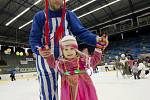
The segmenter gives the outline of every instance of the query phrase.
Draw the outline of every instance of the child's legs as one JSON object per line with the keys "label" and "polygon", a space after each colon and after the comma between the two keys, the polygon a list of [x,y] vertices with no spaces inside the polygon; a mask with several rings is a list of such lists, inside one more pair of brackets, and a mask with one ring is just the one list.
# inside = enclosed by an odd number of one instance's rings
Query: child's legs
{"label": "child's legs", "polygon": [[47,60],[42,59],[44,58],[38,55],[36,61],[36,66],[38,74],[39,83],[40,95],[40,100],[58,100],[58,92],[57,87],[58,81],[57,83],[58,79],[58,73],[52,68],[50,68],[46,61]]}

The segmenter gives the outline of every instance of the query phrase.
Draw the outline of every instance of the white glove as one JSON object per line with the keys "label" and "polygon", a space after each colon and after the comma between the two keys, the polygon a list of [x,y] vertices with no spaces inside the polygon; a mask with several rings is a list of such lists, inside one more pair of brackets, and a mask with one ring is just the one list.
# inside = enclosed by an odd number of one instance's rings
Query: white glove
{"label": "white glove", "polygon": [[86,72],[90,77],[93,73],[93,68],[91,67],[87,69]]}

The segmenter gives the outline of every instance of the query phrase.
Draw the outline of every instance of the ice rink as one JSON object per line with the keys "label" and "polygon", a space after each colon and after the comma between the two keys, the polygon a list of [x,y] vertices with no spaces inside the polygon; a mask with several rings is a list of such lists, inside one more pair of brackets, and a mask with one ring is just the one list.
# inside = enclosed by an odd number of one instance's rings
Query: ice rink
{"label": "ice rink", "polygon": [[[92,75],[92,79],[95,85],[97,92],[98,97],[99,99],[97,100],[150,100],[147,98],[150,98],[149,96],[150,90],[150,75],[146,76],[146,78],[138,80],[134,80],[133,78],[127,79],[123,79],[121,75],[119,75],[118,79],[116,76],[116,72],[114,71],[110,71],[112,72],[100,72]],[[34,79],[36,78],[33,78],[29,79],[19,79],[15,81],[11,82],[12,81],[0,81],[0,100],[39,100],[38,93],[38,80]]]}

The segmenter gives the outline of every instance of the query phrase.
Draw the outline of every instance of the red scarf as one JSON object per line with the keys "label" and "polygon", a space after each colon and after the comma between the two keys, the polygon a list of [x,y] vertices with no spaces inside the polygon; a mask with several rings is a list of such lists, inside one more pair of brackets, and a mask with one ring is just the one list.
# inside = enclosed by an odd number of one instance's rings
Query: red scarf
{"label": "red scarf", "polygon": [[[58,28],[57,29],[55,35],[56,33],[56,42],[58,45],[59,40],[61,39],[64,32],[63,23],[65,18],[66,10],[66,0],[64,0],[64,5],[62,11],[62,15],[60,24]],[[45,45],[49,46],[47,45],[49,45],[49,40],[50,42],[49,37],[49,31],[50,33],[49,23],[48,10],[49,7],[47,6],[49,6],[48,1],[49,0],[45,0],[45,9],[46,15],[45,28],[45,34],[44,32],[45,38]],[[51,40],[53,38],[52,36]]]}

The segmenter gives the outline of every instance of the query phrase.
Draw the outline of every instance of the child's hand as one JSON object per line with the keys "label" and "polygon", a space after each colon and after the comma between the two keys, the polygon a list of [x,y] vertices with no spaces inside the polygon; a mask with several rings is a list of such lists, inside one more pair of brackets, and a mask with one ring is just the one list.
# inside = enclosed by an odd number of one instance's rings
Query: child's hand
{"label": "child's hand", "polygon": [[108,41],[108,36],[104,34],[103,36],[98,38],[97,41],[96,47],[102,50],[103,50],[107,47],[109,42]]}
{"label": "child's hand", "polygon": [[51,53],[51,49],[47,46],[44,47],[46,48],[38,48],[39,52],[39,53],[43,58],[48,59],[46,58],[50,57]]}

